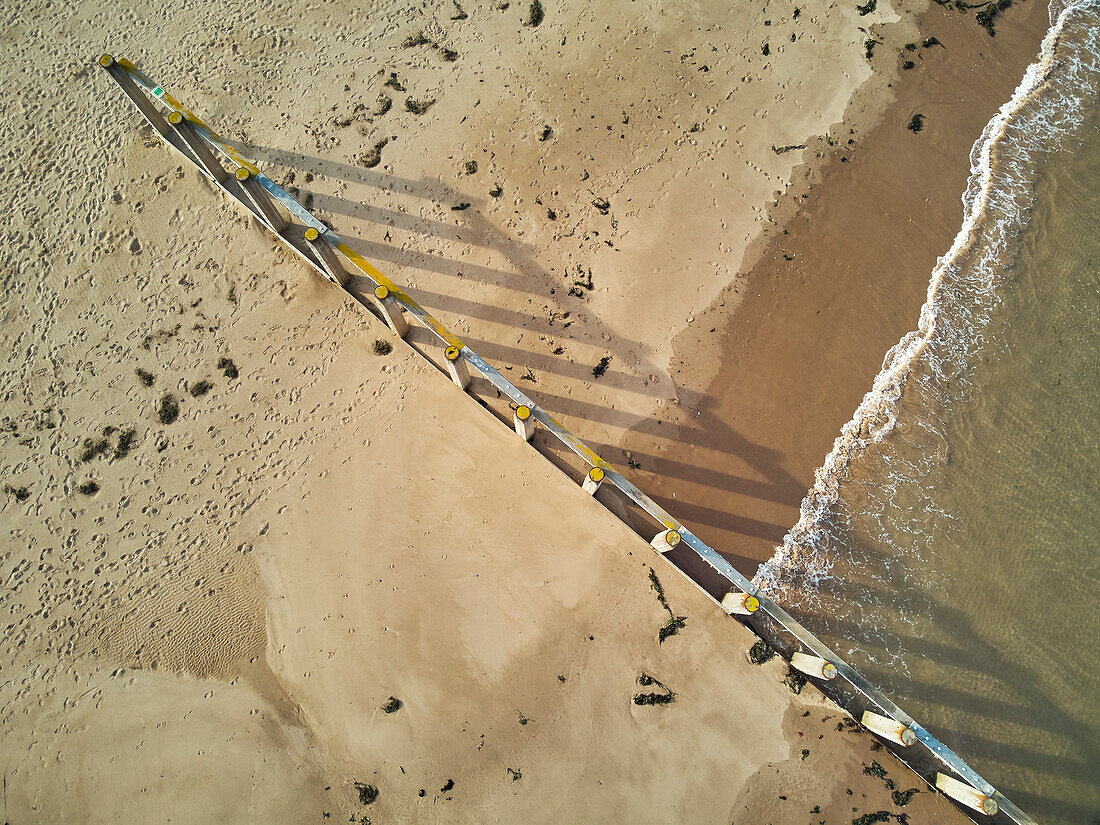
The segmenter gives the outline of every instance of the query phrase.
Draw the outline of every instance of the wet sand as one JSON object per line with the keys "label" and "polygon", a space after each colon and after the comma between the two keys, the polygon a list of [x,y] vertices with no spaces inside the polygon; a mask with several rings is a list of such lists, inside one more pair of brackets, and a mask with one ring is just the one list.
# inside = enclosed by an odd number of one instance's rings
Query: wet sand
{"label": "wet sand", "polygon": [[[993,39],[970,17],[934,4],[920,19],[920,40],[935,36],[942,44],[912,51],[875,46],[884,59],[914,60],[915,68],[902,71],[891,89],[898,95],[874,128],[851,148],[839,146],[795,214],[766,247],[752,270],[676,339],[674,364],[684,390],[675,416],[676,436],[666,439],[635,428],[622,444],[639,465],[642,488],[750,576],[798,518],[798,507],[839,430],[869,388],[887,350],[915,325],[936,258],[947,250],[961,222],[961,197],[969,171],[969,150],[992,115],[1010,96],[1048,28],[1046,5],[1032,2],[1012,7],[998,25]],[[915,114],[924,114],[923,129],[913,133],[906,126]]]}

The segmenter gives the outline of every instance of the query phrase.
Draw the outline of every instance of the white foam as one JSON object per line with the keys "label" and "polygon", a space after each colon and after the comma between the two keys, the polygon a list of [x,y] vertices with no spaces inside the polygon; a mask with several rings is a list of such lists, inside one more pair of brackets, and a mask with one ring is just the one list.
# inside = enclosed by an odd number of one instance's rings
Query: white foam
{"label": "white foam", "polygon": [[[947,389],[965,384],[965,373],[974,354],[992,345],[984,328],[1003,294],[1001,282],[1011,260],[1015,240],[1026,221],[1032,198],[1031,175],[1036,155],[1056,144],[1060,136],[1072,133],[1098,79],[1097,55],[1100,51],[1100,1],[1066,2],[1054,1],[1051,6],[1052,24],[1043,41],[1037,61],[1030,65],[1013,95],[989,122],[971,152],[971,174],[963,197],[964,221],[952,245],[933,270],[917,329],[907,334],[886,355],[882,369],[849,422],[844,425],[824,463],[815,474],[815,483],[802,502],[799,521],[787,534],[771,559],[759,568],[755,580],[766,592],[782,591],[788,602],[827,579],[832,565],[829,518],[843,502],[842,489],[853,463],[872,445],[880,444],[894,430],[904,390],[913,391],[914,367],[921,365],[919,400],[930,404]],[[898,484],[899,478],[876,478],[882,487]],[[1070,43],[1063,39],[1068,31],[1083,41]]]}

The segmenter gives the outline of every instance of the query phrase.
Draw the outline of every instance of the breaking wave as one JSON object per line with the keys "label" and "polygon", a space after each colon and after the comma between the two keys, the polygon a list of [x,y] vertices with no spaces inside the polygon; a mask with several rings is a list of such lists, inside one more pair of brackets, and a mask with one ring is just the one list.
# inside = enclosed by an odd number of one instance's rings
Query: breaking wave
{"label": "breaking wave", "polygon": [[866,504],[882,507],[901,481],[915,481],[926,471],[910,462],[891,462],[887,439],[896,429],[904,398],[909,398],[907,416],[920,422],[913,426],[923,443],[923,462],[943,462],[948,452],[937,412],[968,397],[970,366],[980,354],[989,354],[998,345],[989,321],[1004,299],[1004,288],[1033,199],[1034,170],[1038,157],[1070,141],[1095,92],[1100,51],[1100,1],[1054,2],[1051,7],[1052,24],[1043,41],[1038,59],[1028,69],[1013,95],[987,125],[971,152],[971,174],[963,197],[964,221],[951,247],[934,268],[917,329],[907,334],[887,353],[880,373],[815,475],[815,483],[801,503],[799,522],[789,531],[771,559],[759,567],[755,581],[763,589],[797,604],[828,579],[834,561],[845,545],[836,528],[851,516],[851,503],[845,501],[846,487],[862,458],[872,450],[879,451],[885,476],[874,473],[880,494]]}

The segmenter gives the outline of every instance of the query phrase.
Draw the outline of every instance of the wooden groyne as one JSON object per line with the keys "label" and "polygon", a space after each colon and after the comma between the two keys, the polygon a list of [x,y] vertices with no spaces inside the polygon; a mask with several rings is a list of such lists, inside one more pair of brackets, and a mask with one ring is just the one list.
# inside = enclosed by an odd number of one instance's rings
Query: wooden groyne
{"label": "wooden groyne", "polygon": [[513,414],[511,424],[519,436],[529,443],[539,428],[580,458],[588,469],[578,482],[591,496],[608,484],[655,521],[656,533],[641,535],[665,559],[684,548],[707,566],[723,584],[718,594],[673,564],[726,613],[735,616],[788,658],[792,664],[886,744],[902,762],[970,812],[977,812],[1020,825],[1036,825],[1032,819],[765,594],[715,551],[570,432],[408,295],[196,116],[128,60],[103,54],[98,61],[157,134],[275,235],[309,267],[343,289],[352,275],[366,279],[373,287],[365,297],[351,293],[404,340],[411,320],[431,333],[441,352],[428,352],[416,345],[412,348],[435,365],[441,361],[452,381],[466,394],[474,395],[470,367],[509,402]]}

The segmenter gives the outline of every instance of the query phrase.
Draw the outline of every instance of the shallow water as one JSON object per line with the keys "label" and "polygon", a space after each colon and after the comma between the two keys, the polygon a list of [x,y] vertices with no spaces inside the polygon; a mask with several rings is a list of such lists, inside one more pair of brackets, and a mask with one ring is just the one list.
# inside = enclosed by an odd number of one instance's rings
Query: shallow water
{"label": "shallow water", "polygon": [[1100,823],[1100,553],[1100,446],[1096,429],[1100,373],[1100,115],[1097,103],[1100,3],[1080,3],[1070,10],[1041,63],[977,144],[966,221],[955,245],[936,268],[919,328],[889,354],[876,384],[838,441],[802,509],[802,519],[758,576],[815,631],[1022,808],[1043,823]]}

